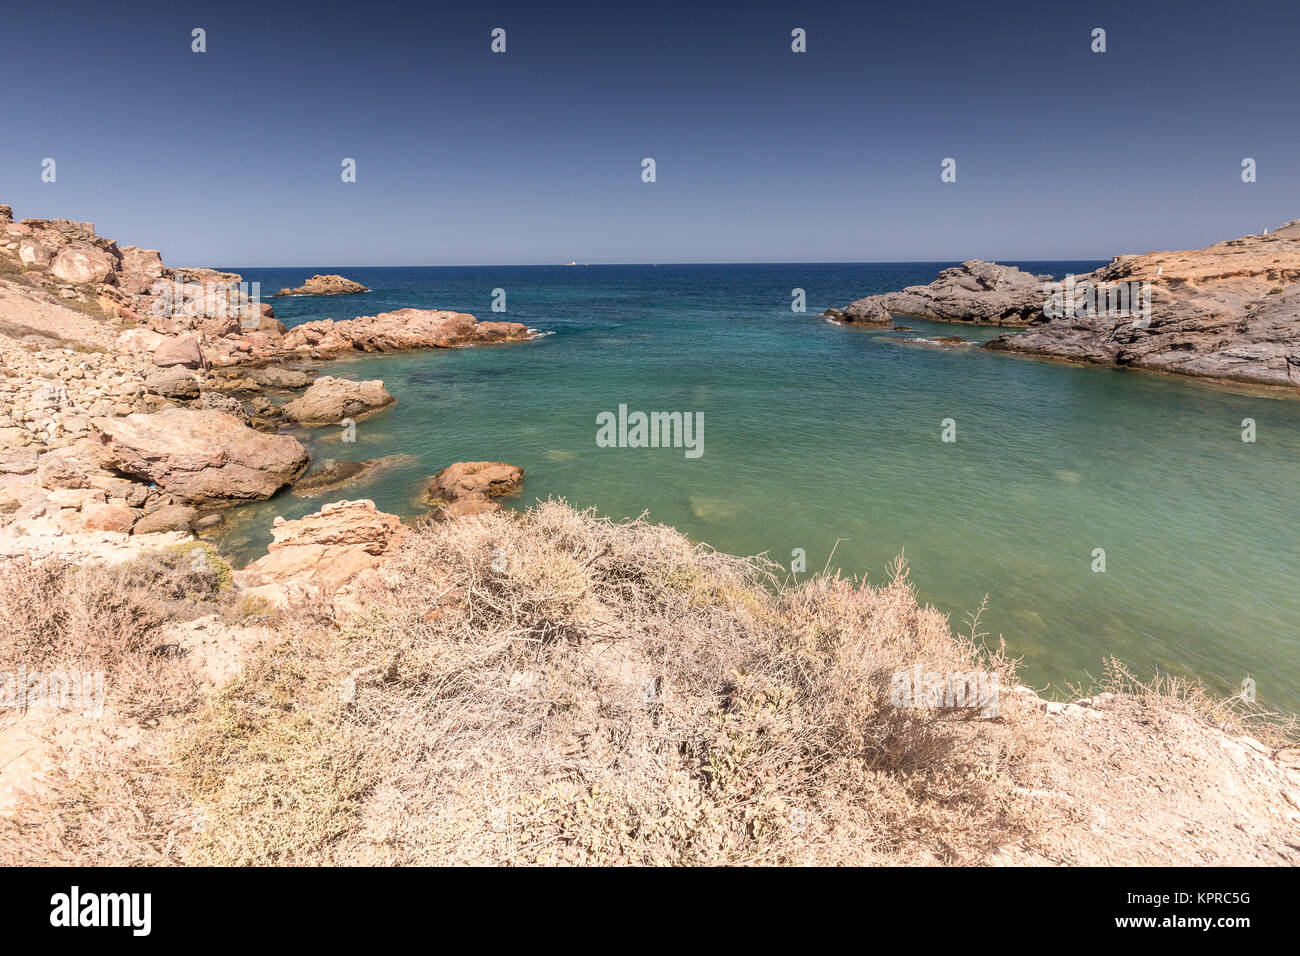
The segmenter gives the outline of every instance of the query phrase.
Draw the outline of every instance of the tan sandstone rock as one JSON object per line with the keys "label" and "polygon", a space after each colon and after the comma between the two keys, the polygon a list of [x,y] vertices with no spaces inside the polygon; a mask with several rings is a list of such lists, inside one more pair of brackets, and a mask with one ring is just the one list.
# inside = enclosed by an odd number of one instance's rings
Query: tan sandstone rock
{"label": "tan sandstone rock", "polygon": [[284,414],[289,420],[304,424],[337,424],[345,418],[355,418],[375,412],[394,403],[395,399],[385,388],[382,380],[355,381],[329,376],[322,376],[314,381],[301,396],[284,406]]}
{"label": "tan sandstone rock", "polygon": [[438,517],[447,518],[500,510],[500,504],[490,499],[517,492],[522,484],[525,469],[500,462],[458,462],[440,471],[431,479],[424,496],[426,501],[439,506]]}
{"label": "tan sandstone rock", "polygon": [[530,333],[524,324],[511,322],[479,322],[470,314],[438,310],[408,308],[339,322],[329,319],[305,323],[286,331],[281,344],[284,349],[308,351],[327,356],[350,352],[384,352],[518,341],[529,339]]}
{"label": "tan sandstone rock", "polygon": [[360,499],[326,504],[320,511],[291,522],[277,517],[272,530],[273,540],[266,555],[235,574],[235,585],[246,589],[248,594],[284,607],[297,595],[311,597],[335,591],[351,582],[364,571],[377,567],[397,550],[410,532],[396,516],[378,511],[372,500]]}
{"label": "tan sandstone rock", "polygon": [[370,290],[361,284],[336,274],[315,275],[310,278],[300,287],[292,289],[286,288],[275,294],[279,296],[326,295],[343,295],[369,292]]}
{"label": "tan sandstone rock", "polygon": [[289,436],[268,434],[249,428],[231,416],[218,411],[174,408],[151,414],[136,413],[120,418],[95,418],[90,424],[101,445],[105,462],[120,471],[146,479],[178,497],[194,502],[267,498],[301,474],[308,462],[307,452],[297,440]]}
{"label": "tan sandstone rock", "polygon": [[178,366],[195,369],[203,367],[204,361],[200,335],[196,333],[187,333],[164,338],[153,352],[153,363],[160,367]]}
{"label": "tan sandstone rock", "polygon": [[113,274],[117,266],[117,261],[105,251],[89,246],[77,245],[67,247],[59,252],[50,266],[50,272],[57,277],[72,284],[83,284],[104,282]]}

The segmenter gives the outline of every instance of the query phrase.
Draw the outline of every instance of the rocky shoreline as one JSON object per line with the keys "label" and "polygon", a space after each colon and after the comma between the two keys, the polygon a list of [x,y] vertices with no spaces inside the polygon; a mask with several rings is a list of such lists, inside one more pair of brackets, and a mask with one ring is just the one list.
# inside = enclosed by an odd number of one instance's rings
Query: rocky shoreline
{"label": "rocky shoreline", "polygon": [[[117,563],[221,524],[223,508],[270,497],[308,474],[309,456],[301,441],[280,431],[288,425],[333,425],[379,412],[396,401],[380,381],[357,382],[320,374],[319,364],[346,355],[523,342],[534,334],[519,322],[479,322],[473,315],[441,310],[405,309],[339,321],[326,319],[286,329],[269,305],[250,296],[240,276],[209,269],[168,269],[157,251],[123,246],[96,234],[93,224],[66,220],[14,220],[10,206],[0,205],[0,390],[5,400],[0,416],[0,557],[59,555],[71,560]],[[378,462],[333,462],[325,474],[312,473],[304,493],[315,495],[357,480]],[[325,276],[305,294],[343,294],[369,290],[341,278]]]}
{"label": "rocky shoreline", "polygon": [[[1300,219],[1273,231],[1219,242],[1203,249],[1116,256],[1110,264],[1075,280],[1071,288],[1095,293],[1091,305],[1086,294],[1050,315],[1053,297],[1061,294],[1048,276],[1034,276],[1013,267],[975,260],[944,270],[932,284],[864,298],[825,315],[844,324],[893,325],[895,315],[940,321],[1026,327],[1026,331],[999,336],[981,347],[991,350],[1091,364],[1159,371],[1245,384],[1300,388]],[[1146,312],[1100,308],[1097,290],[1143,289],[1150,309]]]}

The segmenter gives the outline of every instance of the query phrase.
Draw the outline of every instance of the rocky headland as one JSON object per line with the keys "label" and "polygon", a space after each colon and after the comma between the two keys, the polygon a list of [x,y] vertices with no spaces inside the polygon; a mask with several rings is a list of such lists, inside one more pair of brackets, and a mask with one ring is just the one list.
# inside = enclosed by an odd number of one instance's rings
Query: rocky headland
{"label": "rocky headland", "polygon": [[1085,296],[1076,307],[1050,315],[1051,277],[1030,275],[1015,268],[975,260],[943,271],[933,284],[860,299],[841,310],[829,309],[827,315],[838,322],[889,325],[894,314],[944,321],[1030,327],[1025,332],[1004,334],[982,346],[987,349],[1101,365],[1161,371],[1234,382],[1300,388],[1300,223],[1297,219],[1272,232],[1221,241],[1203,249],[1118,256],[1097,271],[1075,278],[1075,288],[1109,289],[1130,286],[1149,290],[1149,315],[1087,306]]}
{"label": "rocky headland", "polygon": [[893,327],[896,316],[1000,326],[1025,326],[1044,321],[1042,286],[1053,277],[1027,273],[1015,267],[979,260],[972,260],[941,271],[935,281],[927,286],[913,286],[900,291],[869,296],[851,303],[842,310],[830,309],[825,315],[842,322]]}
{"label": "rocky headland", "polygon": [[[380,381],[358,382],[319,373],[321,362],[351,354],[520,342],[533,335],[522,323],[477,321],[473,315],[439,310],[406,309],[338,321],[328,319],[287,329],[235,273],[166,267],[157,251],[121,245],[97,234],[91,223],[57,219],[14,220],[10,206],[0,205],[0,487],[0,556],[60,554],[77,561],[121,562],[221,523],[221,508],[265,498],[297,482],[308,469],[308,452],[284,427],[335,424],[381,411],[396,400]],[[374,472],[378,462],[345,463],[311,476],[305,494],[319,494]],[[341,278],[325,276],[307,286],[352,292]]]}
{"label": "rocky headland", "polygon": [[368,288],[359,283],[336,274],[315,275],[310,278],[301,286],[293,289],[285,288],[276,293],[276,297],[327,295],[346,295],[370,292]]}

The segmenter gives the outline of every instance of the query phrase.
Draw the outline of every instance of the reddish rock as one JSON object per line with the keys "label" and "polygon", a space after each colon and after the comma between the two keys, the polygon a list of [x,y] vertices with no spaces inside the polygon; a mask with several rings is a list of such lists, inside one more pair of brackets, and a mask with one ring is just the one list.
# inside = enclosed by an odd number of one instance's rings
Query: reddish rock
{"label": "reddish rock", "polygon": [[501,505],[490,499],[517,492],[522,484],[525,469],[500,462],[458,462],[438,472],[427,486],[424,497],[426,501],[439,506],[439,517],[454,517],[500,510]]}
{"label": "reddish rock", "polygon": [[284,288],[275,296],[326,295],[343,295],[370,292],[368,288],[354,281],[335,274],[315,275],[306,281],[303,286],[294,289]]}
{"label": "reddish rock", "polygon": [[196,333],[187,333],[166,338],[155,349],[153,355],[153,364],[162,367],[180,366],[196,370],[204,366],[203,352],[200,345],[201,337]]}
{"label": "reddish rock", "polygon": [[408,308],[339,322],[330,319],[305,323],[286,332],[281,344],[284,349],[309,351],[324,355],[335,355],[348,352],[386,352],[526,340],[530,334],[524,324],[509,322],[479,322],[470,314],[445,311]]}
{"label": "reddish rock", "polygon": [[118,264],[116,259],[103,250],[88,246],[78,245],[64,248],[55,257],[50,267],[50,272],[58,278],[73,284],[104,283],[115,271]]}
{"label": "reddish rock", "polygon": [[314,381],[301,396],[284,406],[284,414],[289,420],[304,424],[337,424],[345,418],[355,418],[375,412],[394,403],[395,399],[385,388],[382,380],[354,381],[323,375]]}
{"label": "reddish rock", "polygon": [[312,596],[342,588],[365,570],[376,567],[397,551],[409,533],[396,516],[378,511],[370,499],[328,503],[320,511],[293,521],[277,518],[272,529],[273,541],[268,547],[268,554],[235,574],[235,585],[248,589],[248,593],[280,605],[287,604],[293,594]]}
{"label": "reddish rock", "polygon": [[127,507],[95,501],[88,501],[81,507],[81,521],[87,529],[124,533],[129,533],[139,513]]}
{"label": "reddish rock", "polygon": [[100,442],[106,463],[118,470],[147,480],[185,500],[194,502],[267,498],[299,476],[307,468],[308,454],[297,440],[289,436],[268,434],[249,428],[231,416],[218,411],[172,408],[153,414],[133,414],[120,418],[95,418],[90,426]]}

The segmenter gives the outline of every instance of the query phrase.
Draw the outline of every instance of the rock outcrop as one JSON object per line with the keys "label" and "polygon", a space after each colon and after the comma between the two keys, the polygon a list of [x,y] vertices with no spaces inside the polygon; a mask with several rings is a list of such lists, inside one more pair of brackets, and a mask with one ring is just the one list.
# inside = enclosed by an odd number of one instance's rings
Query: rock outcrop
{"label": "rock outcrop", "polygon": [[1047,321],[1042,309],[1046,298],[1042,286],[1053,277],[1030,274],[1015,267],[971,259],[960,266],[942,270],[936,280],[928,286],[912,286],[901,291],[870,296],[853,302],[842,310],[828,310],[827,315],[844,322],[877,325],[894,324],[893,314],[933,320],[1003,326],[1026,326]]}
{"label": "rock outcrop", "polygon": [[329,376],[322,376],[314,381],[299,397],[284,406],[284,414],[289,420],[302,424],[337,424],[346,418],[358,418],[378,411],[394,403],[395,399],[385,388],[382,380],[356,381]]}
{"label": "rock outcrop", "polygon": [[199,517],[199,512],[194,508],[186,505],[172,504],[163,506],[145,513],[135,524],[132,530],[135,535],[168,532],[189,532]]}
{"label": "rock outcrop", "polygon": [[305,323],[285,332],[281,346],[284,350],[308,352],[321,358],[354,352],[387,352],[521,341],[528,339],[531,334],[525,324],[510,322],[479,322],[473,315],[448,311],[409,308],[341,321],[329,319]]}
{"label": "rock outcrop", "polygon": [[277,517],[272,529],[273,541],[268,547],[268,553],[234,575],[235,585],[245,589],[247,594],[284,607],[296,597],[313,598],[333,592],[355,581],[362,572],[377,567],[394,554],[410,533],[396,516],[378,511],[370,499],[327,503],[320,511],[292,521]]}
{"label": "rock outcrop", "polygon": [[75,301],[85,314],[98,315],[129,326],[120,341],[124,351],[151,351],[160,366],[178,364],[193,368],[238,364],[273,349],[283,331],[270,305],[258,302],[238,275],[206,269],[177,270],[165,267],[158,252],[118,244],[96,234],[94,224],[62,219],[27,219],[15,223],[10,216],[0,217],[0,257],[12,256],[20,268],[11,273],[13,286],[23,289],[36,301],[55,298]]}
{"label": "rock outcrop", "polygon": [[134,414],[119,418],[97,418],[90,423],[101,444],[103,462],[118,471],[143,478],[189,503],[265,499],[298,477],[308,465],[307,451],[291,436],[271,435],[249,428],[235,418],[218,411],[174,408],[152,414]]}
{"label": "rock outcrop", "polygon": [[[276,433],[285,420],[282,408],[262,391],[307,389],[316,374],[315,362],[338,355],[527,340],[530,330],[518,323],[486,322],[455,312],[408,309],[345,321],[310,322],[289,333],[238,275],[208,269],[169,269],[157,251],[122,245],[97,234],[92,223],[60,219],[14,221],[11,208],[0,204],[0,557],[23,553],[110,562],[179,540],[222,519],[217,512],[200,513],[196,507],[264,498],[303,475],[308,458],[300,443]],[[302,421],[334,422],[367,414],[393,402],[381,384],[332,381],[290,403]],[[365,480],[402,456],[317,469],[296,493],[314,495]],[[327,281],[339,293],[352,288]]]}
{"label": "rock outcrop", "polygon": [[[1033,276],[1018,269],[977,260],[941,272],[934,284],[863,298],[840,310],[828,309],[826,315],[837,321],[881,326],[892,323],[894,314],[944,321],[1030,327],[1025,332],[1004,334],[985,344],[983,348],[1095,364],[1146,369],[1254,384],[1300,388],[1300,219],[1271,232],[1219,242],[1203,249],[1118,256],[1099,270],[1073,278],[1074,295],[1065,296],[1050,276]],[[1052,305],[1057,296],[1069,303],[1064,309]],[[1149,303],[1149,310],[1137,307],[1138,298]]]}
{"label": "rock outcrop", "polygon": [[1150,283],[1151,313],[1148,320],[1138,321],[1132,315],[1114,316],[1097,309],[1080,316],[1066,315],[1018,335],[1002,336],[988,343],[985,348],[1098,364],[1146,369],[1257,384],[1300,387],[1300,219],[1269,233],[1215,243],[1205,249],[1123,256],[1076,282],[1097,284]]}
{"label": "rock outcrop", "polygon": [[312,380],[311,375],[300,370],[272,367],[247,369],[244,375],[256,384],[270,388],[285,389],[289,390],[308,387]]}
{"label": "rock outcrop", "polygon": [[315,275],[308,279],[302,286],[293,289],[285,288],[276,293],[276,297],[318,295],[343,295],[369,292],[370,290],[361,284],[336,274]]}
{"label": "rock outcrop", "polygon": [[439,471],[430,481],[424,496],[425,501],[438,507],[437,517],[447,518],[500,510],[501,505],[492,499],[517,492],[522,484],[525,469],[500,462],[457,462]]}

